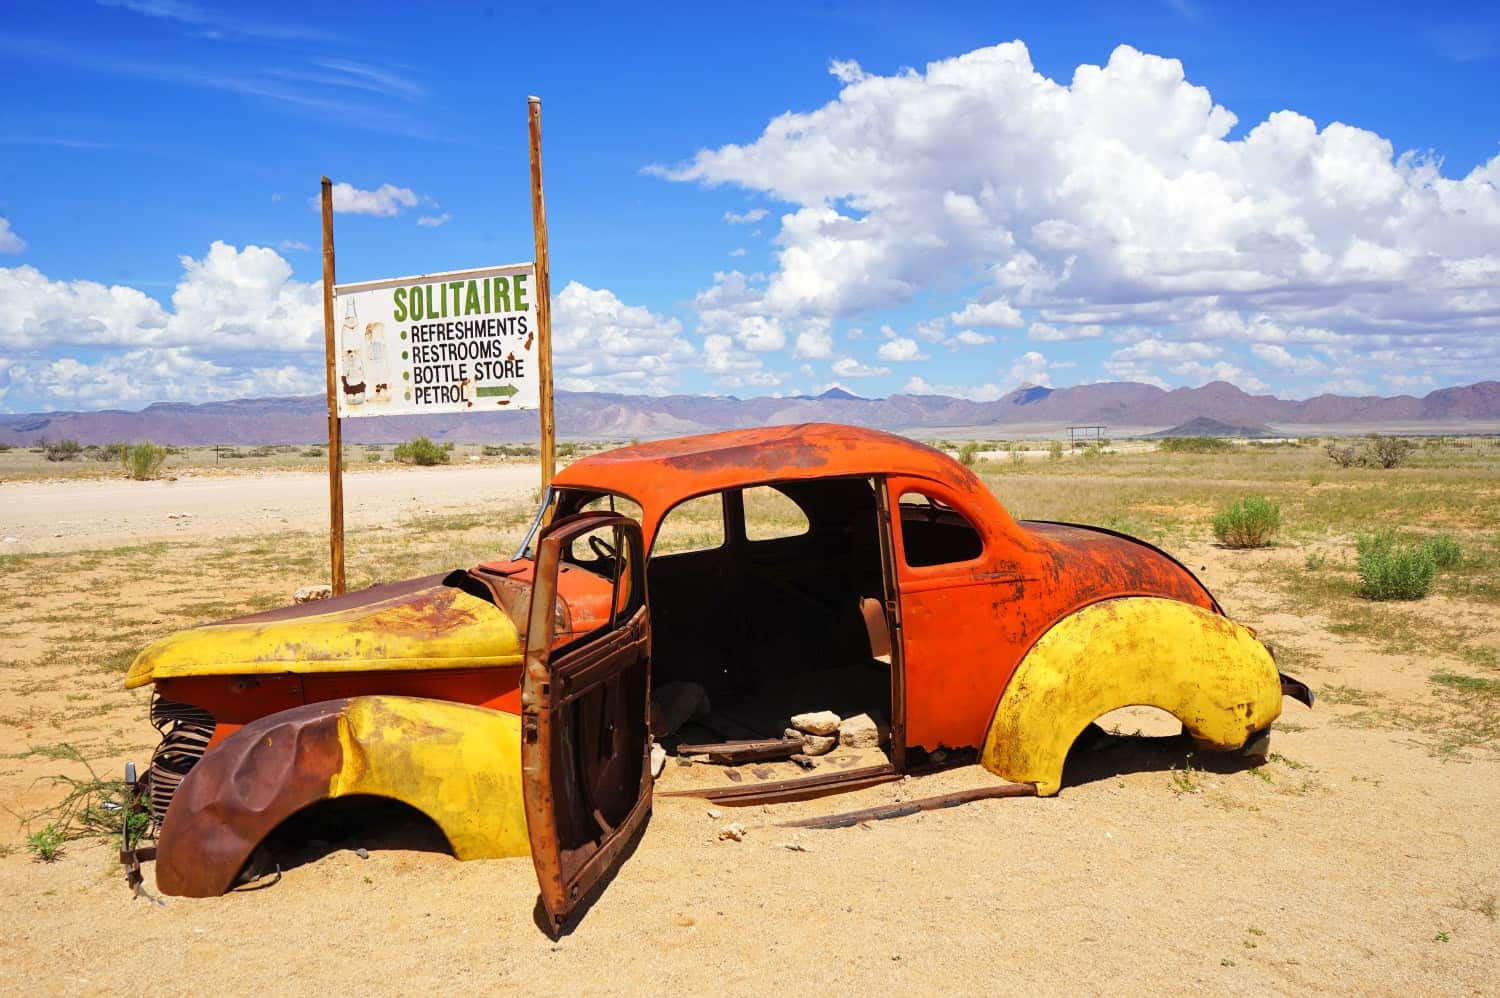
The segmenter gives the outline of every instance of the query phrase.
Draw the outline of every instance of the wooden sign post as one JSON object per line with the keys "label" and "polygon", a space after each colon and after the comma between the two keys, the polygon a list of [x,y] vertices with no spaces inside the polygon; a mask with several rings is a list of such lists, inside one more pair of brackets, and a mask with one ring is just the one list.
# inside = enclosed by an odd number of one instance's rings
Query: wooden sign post
{"label": "wooden sign post", "polygon": [[[540,408],[541,488],[549,487],[555,473],[556,450],[550,320],[548,241],[542,178],[540,97],[529,97],[528,102],[532,218],[536,259],[531,263],[335,285],[332,181],[321,177],[324,294],[323,298],[328,416],[331,585],[334,595],[346,592],[341,431],[342,417],[426,414]],[[340,343],[335,320],[335,301],[346,307]]]}
{"label": "wooden sign post", "polygon": [[331,180],[324,175],[321,179],[321,193],[324,287],[323,291],[328,419],[328,446],[330,489],[330,530],[331,586],[334,595],[344,594],[346,588],[344,555],[344,515],[341,440],[341,424],[338,412],[334,310],[335,264],[333,233],[333,209]]}
{"label": "wooden sign post", "polygon": [[531,191],[535,249],[535,293],[538,342],[538,364],[540,380],[540,420],[541,482],[543,493],[549,487],[555,473],[555,431],[552,359],[550,332],[550,282],[547,227],[543,183],[541,147],[541,98],[532,95],[528,100]]}

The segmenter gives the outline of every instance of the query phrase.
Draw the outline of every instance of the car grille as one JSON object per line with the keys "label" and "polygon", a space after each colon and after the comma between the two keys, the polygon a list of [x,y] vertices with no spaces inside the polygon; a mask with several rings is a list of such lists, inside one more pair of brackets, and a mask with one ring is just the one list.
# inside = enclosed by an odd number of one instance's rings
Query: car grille
{"label": "car grille", "polygon": [[202,708],[156,696],[152,702],[150,712],[151,723],[162,733],[162,739],[153,755],[148,777],[149,781],[148,800],[154,823],[159,828],[173,797],[185,776],[204,754],[214,733],[216,722],[210,713]]}

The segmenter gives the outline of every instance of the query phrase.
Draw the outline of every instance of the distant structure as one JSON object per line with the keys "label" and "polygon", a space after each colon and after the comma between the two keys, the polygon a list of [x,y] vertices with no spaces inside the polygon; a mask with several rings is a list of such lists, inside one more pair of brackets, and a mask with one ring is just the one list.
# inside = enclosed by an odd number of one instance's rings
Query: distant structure
{"label": "distant structure", "polygon": [[1071,448],[1085,447],[1094,443],[1102,443],[1104,439],[1104,432],[1108,426],[1100,425],[1067,426],[1069,442]]}

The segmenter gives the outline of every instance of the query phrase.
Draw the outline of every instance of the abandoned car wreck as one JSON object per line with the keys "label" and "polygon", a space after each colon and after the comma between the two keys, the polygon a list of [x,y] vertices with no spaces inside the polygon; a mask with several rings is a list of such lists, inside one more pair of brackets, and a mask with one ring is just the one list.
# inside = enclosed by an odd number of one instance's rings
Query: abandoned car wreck
{"label": "abandoned car wreck", "polygon": [[[147,798],[158,825],[157,885],[168,894],[211,896],[233,888],[257,847],[287,820],[335,798],[397,800],[430,819],[459,859],[532,855],[546,908],[557,925],[607,872],[650,812],[653,791],[694,794],[730,804],[806,798],[898,778],[918,763],[966,748],[995,776],[1042,796],[1059,793],[1067,751],[1096,718],[1132,704],[1168,711],[1201,749],[1262,752],[1285,692],[1307,701],[1306,687],[1282,676],[1254,632],[1230,620],[1191,571],[1152,546],[1100,528],[1014,520],[974,473],[939,451],[900,437],[847,426],[816,424],[717,433],[635,445],[578,460],[557,475],[519,552],[509,559],[194,628],[154,643],[136,658],[126,686],[155,686],[151,718],[165,733],[150,770]],[[760,763],[749,780],[713,765],[668,765],[656,788],[652,749],[686,759]],[[839,721],[857,719],[835,766],[815,757],[838,740]],[[831,711],[832,722],[797,718],[810,711]]]}

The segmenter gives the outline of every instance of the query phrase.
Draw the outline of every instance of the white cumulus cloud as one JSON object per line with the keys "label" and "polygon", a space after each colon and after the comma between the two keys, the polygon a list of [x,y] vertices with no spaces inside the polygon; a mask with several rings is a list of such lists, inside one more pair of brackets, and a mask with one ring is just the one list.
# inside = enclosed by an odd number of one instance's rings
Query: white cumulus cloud
{"label": "white cumulus cloud", "polygon": [[[1291,343],[1327,340],[1364,372],[1466,379],[1500,364],[1500,155],[1459,176],[1444,175],[1440,159],[1397,149],[1382,135],[1336,121],[1320,124],[1293,110],[1278,111],[1247,129],[1203,87],[1191,83],[1181,62],[1120,45],[1103,65],[1080,65],[1069,78],[1051,79],[1036,70],[1024,43],[1008,42],[886,76],[849,62],[832,65],[837,94],[822,106],[780,114],[747,141],[701,150],[682,165],[653,172],[677,181],[736,186],[783,202],[774,271],[751,286],[754,312],[769,316],[860,316],[908,304],[920,294],[961,294],[972,302],[950,315],[957,327],[1019,328],[1022,308],[1040,313],[1028,336],[1038,342],[1100,338],[1100,327],[1151,327],[1165,340]],[[1118,368],[1157,378],[1169,363],[1226,364],[1224,358],[1129,355],[1111,360]]]}
{"label": "white cumulus cloud", "polygon": [[610,290],[592,288],[573,280],[555,297],[552,318],[554,364],[559,388],[583,391],[618,391],[660,395],[675,387],[682,367],[696,358],[696,350],[683,336],[680,321],[622,301]]}
{"label": "white cumulus cloud", "polygon": [[[332,184],[333,209],[335,213],[360,214],[382,217],[394,217],[404,210],[415,207],[424,199],[411,189],[386,183],[373,190],[362,190],[345,181]],[[320,207],[320,198],[314,197],[308,200],[314,208]]]}
{"label": "white cumulus cloud", "polygon": [[951,319],[955,324],[989,327],[1019,328],[1024,322],[1018,310],[1002,299],[983,304],[971,303],[961,310],[952,314]]}
{"label": "white cumulus cloud", "polygon": [[730,225],[747,224],[752,224],[760,221],[767,217],[768,211],[763,208],[755,208],[742,213],[737,213],[732,211],[724,213],[723,220]]}
{"label": "white cumulus cloud", "polygon": [[14,232],[8,219],[0,216],[0,253],[14,254],[22,252],[26,249],[27,244],[19,235]]}
{"label": "white cumulus cloud", "polygon": [[898,336],[888,340],[880,346],[877,352],[880,359],[893,362],[914,362],[928,359],[928,355],[922,353],[916,341],[910,338]]}
{"label": "white cumulus cloud", "polygon": [[874,366],[866,365],[851,356],[844,356],[834,361],[831,366],[832,372],[839,377],[853,378],[882,376],[890,373],[890,368],[881,366]]}

